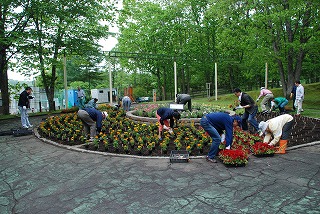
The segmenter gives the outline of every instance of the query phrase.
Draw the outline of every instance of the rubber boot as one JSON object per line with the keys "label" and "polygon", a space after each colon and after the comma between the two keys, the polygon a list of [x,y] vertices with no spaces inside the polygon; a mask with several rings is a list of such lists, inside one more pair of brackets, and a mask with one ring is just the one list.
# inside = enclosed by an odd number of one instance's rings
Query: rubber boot
{"label": "rubber boot", "polygon": [[275,154],[285,154],[286,152],[287,144],[288,140],[280,140],[279,142],[279,146],[277,152],[276,150]]}

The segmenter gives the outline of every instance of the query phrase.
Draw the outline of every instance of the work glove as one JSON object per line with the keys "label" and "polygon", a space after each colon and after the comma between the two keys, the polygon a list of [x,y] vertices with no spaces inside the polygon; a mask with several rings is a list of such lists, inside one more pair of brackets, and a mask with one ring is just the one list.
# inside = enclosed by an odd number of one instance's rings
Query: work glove
{"label": "work glove", "polygon": [[163,125],[163,128],[166,130],[170,130],[168,129],[170,128],[165,125]]}
{"label": "work glove", "polygon": [[224,142],[225,140],[225,134],[222,134],[221,137],[221,142]]}
{"label": "work glove", "polygon": [[26,110],[27,109],[26,106],[23,106],[23,109]]}
{"label": "work glove", "polygon": [[169,133],[172,134],[173,134],[173,132],[172,128],[169,128]]}
{"label": "work glove", "polygon": [[237,110],[238,109],[242,109],[244,107],[240,105],[234,108]]}

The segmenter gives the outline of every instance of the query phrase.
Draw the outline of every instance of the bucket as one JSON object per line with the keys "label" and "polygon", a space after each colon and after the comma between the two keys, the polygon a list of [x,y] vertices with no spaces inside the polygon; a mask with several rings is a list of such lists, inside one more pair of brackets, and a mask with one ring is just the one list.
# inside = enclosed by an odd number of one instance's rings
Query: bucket
{"label": "bucket", "polygon": [[285,154],[286,152],[287,144],[288,140],[280,140],[278,150],[274,153],[279,154]]}

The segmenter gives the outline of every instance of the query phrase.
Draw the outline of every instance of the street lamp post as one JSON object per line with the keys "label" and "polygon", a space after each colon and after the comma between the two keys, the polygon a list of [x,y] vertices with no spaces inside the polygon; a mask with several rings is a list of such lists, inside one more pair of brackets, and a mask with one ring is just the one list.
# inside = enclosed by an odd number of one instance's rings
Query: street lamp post
{"label": "street lamp post", "polygon": [[65,47],[60,48],[64,51],[63,63],[64,77],[64,81],[65,97],[65,108],[68,109],[68,97],[67,82],[67,78],[66,63],[66,55],[65,51],[66,47]]}

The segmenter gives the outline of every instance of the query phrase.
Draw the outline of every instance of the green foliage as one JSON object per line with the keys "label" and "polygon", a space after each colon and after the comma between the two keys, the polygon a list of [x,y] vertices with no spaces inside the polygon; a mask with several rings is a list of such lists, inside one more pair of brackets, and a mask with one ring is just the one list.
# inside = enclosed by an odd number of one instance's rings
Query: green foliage
{"label": "green foliage", "polygon": [[12,95],[14,96],[12,97],[16,100],[19,100],[19,95],[20,97],[21,90],[25,89],[28,85],[25,83],[20,84],[18,81],[17,83],[13,85],[9,84],[9,94]]}
{"label": "green foliage", "polygon": [[[253,1],[241,2],[233,0],[218,1],[213,3],[209,1],[167,1],[163,0],[155,1],[145,0],[141,1],[126,1],[119,17],[119,24],[121,33],[117,50],[144,54],[149,53],[176,56],[178,83],[178,91],[187,93],[193,90],[203,90],[206,82],[214,84],[214,63],[218,62],[218,73],[223,75],[218,75],[218,85],[225,90],[231,90],[235,87],[240,87],[250,91],[264,84],[264,76],[267,62],[269,84],[277,88],[281,82],[284,93],[288,95],[296,79],[306,79],[311,82],[320,81],[316,74],[320,63],[318,59],[320,43],[320,35],[318,26],[319,14],[317,9],[320,3],[316,1]],[[132,74],[142,71],[156,77],[156,87],[162,97],[162,86],[167,94],[174,92],[172,60],[163,60],[152,58],[127,58],[120,61],[121,66],[129,69]],[[134,82],[134,86],[140,86],[144,88],[143,83]]]}

